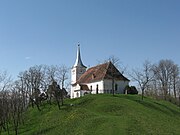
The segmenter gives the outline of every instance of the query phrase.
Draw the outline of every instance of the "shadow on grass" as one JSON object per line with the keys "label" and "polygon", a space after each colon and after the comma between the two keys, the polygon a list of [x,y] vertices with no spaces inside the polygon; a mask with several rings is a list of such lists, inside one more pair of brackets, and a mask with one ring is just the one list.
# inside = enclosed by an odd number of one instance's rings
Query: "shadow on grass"
{"label": "shadow on grass", "polygon": [[[137,99],[141,99],[141,96],[139,95],[131,95],[127,94],[129,95],[121,94],[115,94],[117,95],[112,96],[114,95],[111,96],[114,97],[118,98],[129,99],[133,100]],[[145,96],[144,98],[146,98]]]}
{"label": "shadow on grass", "polygon": [[141,100],[141,96],[136,96],[138,95],[134,96],[133,95],[121,96],[115,95],[115,97],[117,97],[130,100],[138,103],[139,104],[140,104],[146,107],[147,108],[156,110],[161,112],[167,115],[172,116],[177,115],[175,116],[180,116],[180,112],[173,109],[167,106],[160,103],[155,102],[151,101],[146,101],[146,98],[148,97],[144,97],[144,100]]}
{"label": "shadow on grass", "polygon": [[155,110],[163,113],[167,115],[172,116],[176,115],[180,116],[180,112],[177,111],[170,108],[169,107],[159,103],[154,102],[150,103],[145,101],[139,100],[133,100],[136,102],[150,109],[154,109]]}
{"label": "shadow on grass", "polygon": [[155,102],[154,103],[156,104],[162,107],[163,107],[168,110],[172,113],[176,115],[180,116],[180,112],[175,110],[174,110],[171,108],[165,105]]}

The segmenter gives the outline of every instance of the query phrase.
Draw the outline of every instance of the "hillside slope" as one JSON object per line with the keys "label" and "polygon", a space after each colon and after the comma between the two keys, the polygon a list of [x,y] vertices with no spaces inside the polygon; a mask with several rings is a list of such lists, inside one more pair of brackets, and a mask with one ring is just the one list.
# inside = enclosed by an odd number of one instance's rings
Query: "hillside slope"
{"label": "hillside slope", "polygon": [[51,106],[46,104],[42,107],[42,111],[40,113],[36,108],[34,109],[30,108],[27,113],[25,124],[19,131],[20,135],[70,135],[119,135],[128,134],[139,135],[143,134],[164,135],[169,135],[173,134],[177,135],[180,134],[180,109],[176,106],[164,101],[157,101],[153,99],[146,98],[142,102],[140,96],[122,95],[117,95],[114,97],[111,95],[89,95],[78,99],[69,100],[65,101],[66,105],[59,110],[57,106],[53,105]]}

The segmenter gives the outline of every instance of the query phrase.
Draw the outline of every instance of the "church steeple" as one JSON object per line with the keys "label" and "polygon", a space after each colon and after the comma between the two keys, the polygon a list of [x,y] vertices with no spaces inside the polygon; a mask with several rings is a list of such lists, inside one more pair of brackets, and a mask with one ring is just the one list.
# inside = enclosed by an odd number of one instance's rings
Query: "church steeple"
{"label": "church steeple", "polygon": [[78,44],[77,53],[76,61],[74,65],[74,67],[85,67],[86,68],[86,66],[84,66],[84,65],[81,59],[80,48],[80,44]]}

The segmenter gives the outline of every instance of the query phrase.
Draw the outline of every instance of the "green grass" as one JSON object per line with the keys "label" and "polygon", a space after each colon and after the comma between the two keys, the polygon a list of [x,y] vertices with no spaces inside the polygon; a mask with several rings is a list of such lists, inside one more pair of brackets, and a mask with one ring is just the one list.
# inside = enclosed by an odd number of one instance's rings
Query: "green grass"
{"label": "green grass", "polygon": [[[145,98],[144,101],[141,101],[141,97],[136,95],[135,96],[129,95],[117,95],[114,97],[111,95],[89,95],[77,99],[67,100],[65,101],[65,105],[59,111],[56,105],[51,105],[46,104],[42,107],[42,111],[40,112],[35,108],[30,108],[26,114],[25,124],[20,127],[19,134],[22,135],[85,135],[127,135],[176,135],[180,135],[180,109],[176,106],[168,102],[163,101],[159,101],[149,98]],[[70,106],[71,103],[74,106]]]}

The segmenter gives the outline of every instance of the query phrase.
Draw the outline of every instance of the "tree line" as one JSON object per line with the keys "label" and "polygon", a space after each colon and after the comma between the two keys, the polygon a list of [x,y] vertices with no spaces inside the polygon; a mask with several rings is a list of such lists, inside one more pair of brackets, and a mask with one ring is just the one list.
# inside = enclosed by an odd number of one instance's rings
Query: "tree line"
{"label": "tree line", "polygon": [[166,60],[161,60],[157,63],[151,63],[151,62],[146,60],[143,64],[141,69],[133,69],[130,75],[132,78],[132,80],[136,81],[142,93],[142,101],[144,96],[145,95],[152,96],[158,98],[162,98],[170,101],[180,105],[180,77],[179,66],[176,64],[171,60],[164,59]]}
{"label": "tree line", "polygon": [[67,95],[67,91],[66,91],[70,84],[68,81],[69,75],[68,77],[69,70],[66,66],[62,65],[63,66],[53,66],[42,65],[38,65],[34,66],[29,68],[29,69],[19,73],[18,78],[18,79],[14,81],[12,80],[10,75],[8,75],[6,71],[0,72],[0,133],[1,135],[2,131],[7,132],[8,135],[11,127],[11,131],[13,129],[16,135],[18,134],[18,131],[19,125],[24,123],[24,113],[28,108],[29,106],[36,107],[40,112],[41,110],[41,106],[43,101],[45,100],[50,104],[56,102],[57,105],[59,109],[62,104],[63,106],[63,100]]}

